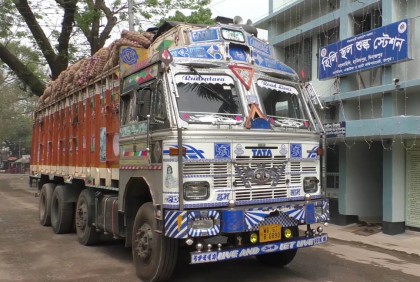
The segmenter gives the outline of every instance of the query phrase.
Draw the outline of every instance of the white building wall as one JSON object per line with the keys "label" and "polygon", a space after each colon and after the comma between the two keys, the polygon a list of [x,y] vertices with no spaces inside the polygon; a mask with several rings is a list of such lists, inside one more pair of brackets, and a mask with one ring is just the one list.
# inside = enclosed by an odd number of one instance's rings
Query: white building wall
{"label": "white building wall", "polygon": [[393,67],[393,78],[398,77],[401,81],[405,80],[409,80],[420,79],[420,65],[416,59],[420,59],[420,38],[419,34],[420,28],[420,18],[418,18],[420,10],[420,1],[398,1],[398,5],[395,5],[396,9],[394,22],[396,21],[408,18],[412,18],[414,23],[413,52],[413,60],[402,63],[394,64]]}

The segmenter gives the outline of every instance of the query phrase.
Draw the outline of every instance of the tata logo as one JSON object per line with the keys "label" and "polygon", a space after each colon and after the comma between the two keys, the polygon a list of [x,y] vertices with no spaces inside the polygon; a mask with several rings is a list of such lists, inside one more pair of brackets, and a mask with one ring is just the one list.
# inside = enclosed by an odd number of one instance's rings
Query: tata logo
{"label": "tata logo", "polygon": [[272,157],[272,153],[270,149],[252,149],[253,157]]}

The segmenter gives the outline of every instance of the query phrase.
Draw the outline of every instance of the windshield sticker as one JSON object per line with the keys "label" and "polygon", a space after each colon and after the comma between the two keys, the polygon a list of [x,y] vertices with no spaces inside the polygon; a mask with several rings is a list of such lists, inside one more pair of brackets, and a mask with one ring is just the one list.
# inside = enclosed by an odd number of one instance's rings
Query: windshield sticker
{"label": "windshield sticker", "polygon": [[231,155],[230,150],[231,152],[231,148],[230,144],[224,143],[215,143],[214,146],[214,155],[215,159],[226,158],[230,158]]}
{"label": "windshield sticker", "polygon": [[224,84],[234,84],[234,82],[232,78],[228,76],[207,75],[191,75],[187,74],[189,75],[177,75],[176,78],[176,83],[199,83]]}
{"label": "windshield sticker", "polygon": [[257,83],[258,86],[269,89],[279,91],[297,95],[298,93],[298,91],[296,89],[296,88],[281,84],[273,82],[262,80],[258,80]]}

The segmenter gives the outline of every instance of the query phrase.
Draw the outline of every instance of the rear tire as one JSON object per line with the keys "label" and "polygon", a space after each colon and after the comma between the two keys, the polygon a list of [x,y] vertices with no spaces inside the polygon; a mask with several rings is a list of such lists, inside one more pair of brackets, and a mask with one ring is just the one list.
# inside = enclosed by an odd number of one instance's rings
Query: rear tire
{"label": "rear tire", "polygon": [[68,200],[66,186],[61,185],[56,187],[52,195],[51,204],[51,225],[54,232],[58,234],[70,233],[72,229],[74,217],[74,204],[70,202],[65,202]]}
{"label": "rear tire", "polygon": [[266,265],[272,266],[275,267],[282,267],[290,263],[294,258],[297,252],[297,249],[291,249],[293,250],[289,250],[273,253],[272,253],[261,255],[256,256],[257,260]]}
{"label": "rear tire", "polygon": [[137,276],[143,281],[148,282],[167,281],[171,276],[174,270],[176,264],[178,252],[178,242],[176,239],[165,237],[162,233],[156,232],[158,226],[155,217],[153,204],[149,202],[142,205],[138,211],[135,218],[132,236],[132,249],[133,261],[136,268]]}
{"label": "rear tire", "polygon": [[39,214],[40,224],[43,226],[50,226],[51,224],[51,200],[52,196],[55,186],[55,184],[51,183],[47,183],[42,186],[40,194],[39,205]]}
{"label": "rear tire", "polygon": [[95,198],[92,190],[86,189],[80,193],[78,198],[76,208],[75,219],[76,231],[79,242],[84,245],[92,245],[98,243],[100,240],[100,234],[93,225],[95,218]]}

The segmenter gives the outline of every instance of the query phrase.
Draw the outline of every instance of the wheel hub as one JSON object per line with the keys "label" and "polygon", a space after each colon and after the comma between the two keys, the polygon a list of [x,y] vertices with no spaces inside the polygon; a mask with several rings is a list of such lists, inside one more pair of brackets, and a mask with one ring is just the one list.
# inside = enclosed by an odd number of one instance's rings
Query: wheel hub
{"label": "wheel hub", "polygon": [[148,224],[144,224],[137,230],[136,234],[136,238],[135,240],[136,244],[135,249],[137,253],[138,256],[144,261],[146,261],[150,259],[152,252],[153,233],[151,228]]}

